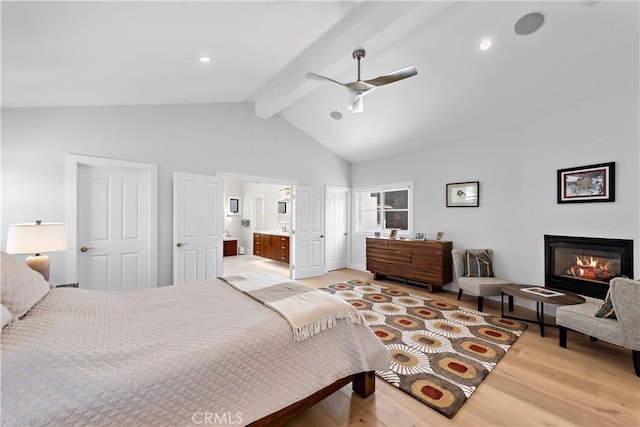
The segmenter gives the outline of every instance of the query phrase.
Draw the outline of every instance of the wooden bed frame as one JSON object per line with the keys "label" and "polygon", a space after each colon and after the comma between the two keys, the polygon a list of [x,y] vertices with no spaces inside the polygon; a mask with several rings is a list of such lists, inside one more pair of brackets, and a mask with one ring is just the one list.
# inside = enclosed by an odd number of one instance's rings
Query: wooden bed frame
{"label": "wooden bed frame", "polygon": [[366,398],[375,392],[375,371],[368,371],[355,374],[345,377],[301,400],[278,411],[253,422],[248,425],[252,427],[265,426],[281,426],[289,420],[322,400],[335,392],[352,381],[352,387],[354,392],[363,398]]}

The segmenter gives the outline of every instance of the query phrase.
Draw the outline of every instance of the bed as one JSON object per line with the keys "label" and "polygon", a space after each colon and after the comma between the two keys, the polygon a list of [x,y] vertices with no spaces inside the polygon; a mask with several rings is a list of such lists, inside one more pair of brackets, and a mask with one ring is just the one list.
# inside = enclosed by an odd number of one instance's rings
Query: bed
{"label": "bed", "polygon": [[138,291],[105,292],[66,288],[43,289],[31,293],[36,302],[20,316],[28,302],[17,309],[12,299],[28,300],[23,294],[38,280],[24,264],[3,253],[2,290],[3,324],[5,311],[11,311],[11,318],[2,331],[1,425],[199,425],[203,424],[254,425],[278,424],[353,380],[356,393],[367,395],[373,392],[373,371],[388,368],[389,352],[366,325],[343,322],[299,342],[293,342],[290,324],[278,313],[219,279]]}

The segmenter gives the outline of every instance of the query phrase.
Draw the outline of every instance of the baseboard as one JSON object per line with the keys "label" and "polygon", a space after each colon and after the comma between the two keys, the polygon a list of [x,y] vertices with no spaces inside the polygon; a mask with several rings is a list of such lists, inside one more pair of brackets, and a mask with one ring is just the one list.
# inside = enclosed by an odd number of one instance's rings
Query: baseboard
{"label": "baseboard", "polygon": [[351,263],[349,267],[350,268],[355,270],[362,271],[366,272],[366,264],[357,264]]}

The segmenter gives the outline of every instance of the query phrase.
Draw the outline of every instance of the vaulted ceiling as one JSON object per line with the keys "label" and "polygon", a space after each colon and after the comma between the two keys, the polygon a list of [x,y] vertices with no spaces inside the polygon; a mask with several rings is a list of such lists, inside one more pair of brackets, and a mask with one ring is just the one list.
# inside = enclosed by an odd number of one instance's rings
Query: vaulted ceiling
{"label": "vaulted ceiling", "polygon": [[[137,105],[253,102],[257,116],[266,119],[278,114],[350,162],[357,162],[515,127],[619,85],[637,85],[639,73],[639,2],[586,0],[561,2],[483,1],[417,2],[320,1],[100,2],[2,2],[2,108],[62,106]],[[365,113],[353,114],[347,109],[351,101],[348,91],[338,85],[304,79],[309,70],[345,83],[356,79],[356,64],[350,54],[357,46],[367,49],[362,65],[363,79],[372,78],[412,64],[418,68],[418,75],[384,87],[365,97]],[[513,32],[516,21],[529,12],[542,12],[546,19],[540,30],[524,37]],[[482,39],[491,39],[492,47],[484,51],[477,48]],[[201,56],[211,56],[209,64],[198,61]],[[330,113],[339,112],[343,117],[337,121]]]}

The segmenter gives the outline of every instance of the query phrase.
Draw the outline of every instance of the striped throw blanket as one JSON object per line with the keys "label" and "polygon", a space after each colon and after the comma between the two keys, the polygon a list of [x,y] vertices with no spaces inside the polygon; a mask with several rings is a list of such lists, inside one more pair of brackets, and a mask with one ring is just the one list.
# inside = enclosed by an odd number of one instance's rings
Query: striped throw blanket
{"label": "striped throw blanket", "polygon": [[277,312],[292,326],[294,342],[299,342],[336,325],[338,321],[357,324],[366,324],[360,312],[342,299],[333,295],[266,272],[249,272],[220,278],[235,288],[269,307]]}

